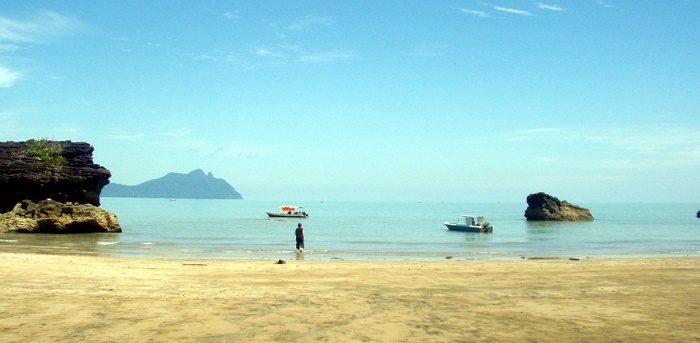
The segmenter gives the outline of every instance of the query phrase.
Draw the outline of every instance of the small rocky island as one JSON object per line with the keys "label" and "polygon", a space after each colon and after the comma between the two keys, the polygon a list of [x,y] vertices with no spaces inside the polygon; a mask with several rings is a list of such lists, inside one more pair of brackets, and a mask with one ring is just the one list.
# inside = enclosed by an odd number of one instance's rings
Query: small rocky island
{"label": "small rocky island", "polygon": [[92,159],[93,147],[86,142],[52,141],[43,139],[23,142],[0,142],[0,232],[53,233],[122,232],[115,214],[100,208],[100,194],[103,187],[108,184],[111,173],[105,168],[94,163]]}
{"label": "small rocky island", "polygon": [[525,211],[524,215],[528,221],[590,221],[595,220],[588,209],[570,203],[566,201],[560,201],[558,198],[542,192],[531,194],[527,197],[528,208]]}

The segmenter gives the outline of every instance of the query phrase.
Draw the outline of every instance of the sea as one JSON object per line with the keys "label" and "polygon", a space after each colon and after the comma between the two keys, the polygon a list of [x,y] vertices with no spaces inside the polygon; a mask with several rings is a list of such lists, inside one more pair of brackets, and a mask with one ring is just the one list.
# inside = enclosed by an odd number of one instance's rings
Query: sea
{"label": "sea", "polygon": [[[61,235],[51,234],[0,234],[0,251],[109,256],[134,258],[215,259],[364,260],[368,261],[433,260],[455,259],[474,260],[623,258],[700,256],[700,218],[695,218],[700,205],[685,203],[605,203],[579,204],[591,210],[595,220],[590,222],[531,222],[524,218],[527,203],[433,202],[338,202],[326,201],[283,203],[270,201],[114,198],[103,198],[101,207],[117,215],[123,232]],[[461,214],[483,215],[494,228],[492,233],[475,233],[448,231],[442,222],[455,222]],[[304,219],[269,218],[264,211],[278,211],[281,205],[303,206],[309,217]],[[297,223],[302,223],[306,234],[304,253],[296,252],[294,233]]]}

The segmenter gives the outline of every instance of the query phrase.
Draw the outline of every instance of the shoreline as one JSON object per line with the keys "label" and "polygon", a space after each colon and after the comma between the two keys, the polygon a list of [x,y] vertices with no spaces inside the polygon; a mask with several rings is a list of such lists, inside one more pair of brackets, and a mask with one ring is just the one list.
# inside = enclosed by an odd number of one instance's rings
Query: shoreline
{"label": "shoreline", "polygon": [[0,252],[0,265],[5,275],[0,284],[4,291],[0,297],[0,328],[5,339],[12,342],[37,341],[67,342],[79,340],[97,342],[120,341],[190,341],[213,342],[256,341],[431,341],[435,342],[478,341],[685,341],[700,340],[696,319],[700,304],[700,257],[592,259],[455,260],[423,261],[290,260],[276,265],[273,260],[205,259],[166,259]]}
{"label": "shoreline", "polygon": [[145,252],[133,253],[87,250],[77,250],[64,247],[41,248],[37,247],[27,248],[26,246],[12,247],[0,245],[0,253],[19,254],[30,254],[68,256],[83,256],[122,259],[167,260],[203,260],[226,261],[267,261],[279,259],[303,261],[342,261],[365,262],[434,262],[446,260],[463,261],[509,261],[532,260],[585,260],[642,259],[693,258],[700,258],[700,252],[647,252],[596,254],[556,254],[552,253],[534,254],[508,254],[486,253],[481,254],[457,253],[386,253],[364,252],[341,252],[333,253],[306,249],[301,254],[293,250],[287,251],[261,252],[241,251],[209,254],[195,253],[153,253]]}
{"label": "shoreline", "polygon": [[[150,243],[125,247],[119,242],[100,242],[87,246],[68,244],[31,244],[19,243],[19,239],[7,235],[0,238],[0,253],[5,253],[92,256],[98,257],[165,260],[169,259],[236,260],[273,260],[281,258],[287,260],[326,261],[337,261],[337,260],[365,262],[382,261],[394,262],[409,261],[438,261],[449,259],[468,261],[505,261],[528,260],[567,260],[572,258],[581,260],[594,259],[636,259],[659,258],[700,258],[700,251],[654,251],[614,253],[593,253],[573,252],[565,254],[553,252],[536,253],[492,252],[384,252],[360,251],[337,251],[306,249],[301,255],[294,250],[236,250],[232,249],[216,250],[186,249],[181,248],[171,249],[157,247]],[[26,234],[18,234],[18,237],[25,238]]]}

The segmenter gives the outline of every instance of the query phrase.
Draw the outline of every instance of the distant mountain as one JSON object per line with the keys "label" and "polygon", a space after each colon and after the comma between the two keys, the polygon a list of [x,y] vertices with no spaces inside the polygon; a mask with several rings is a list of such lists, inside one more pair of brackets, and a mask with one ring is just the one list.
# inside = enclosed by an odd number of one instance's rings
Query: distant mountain
{"label": "distant mountain", "polygon": [[223,179],[215,178],[212,173],[205,174],[203,170],[197,169],[187,174],[175,173],[171,172],[163,177],[145,182],[138,185],[132,186],[110,183],[102,189],[101,196],[106,197],[147,198],[170,198],[193,199],[242,199],[242,197],[234,188]]}

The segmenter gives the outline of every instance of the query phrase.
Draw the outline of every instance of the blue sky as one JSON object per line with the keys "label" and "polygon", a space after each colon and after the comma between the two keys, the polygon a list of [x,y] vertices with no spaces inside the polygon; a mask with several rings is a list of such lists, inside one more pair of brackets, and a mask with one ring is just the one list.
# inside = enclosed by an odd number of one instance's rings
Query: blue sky
{"label": "blue sky", "polygon": [[700,202],[700,24],[700,2],[692,1],[338,1],[28,1],[0,3],[0,141],[18,141],[41,138],[90,142],[95,148],[94,161],[112,171],[112,182],[133,185],[174,172],[186,173],[200,168],[230,182],[246,199],[290,201],[524,201],[527,194],[543,191],[575,203],[614,201],[663,201]]}

